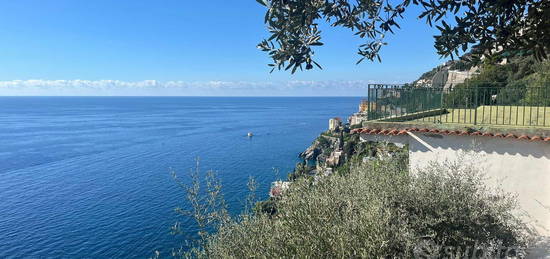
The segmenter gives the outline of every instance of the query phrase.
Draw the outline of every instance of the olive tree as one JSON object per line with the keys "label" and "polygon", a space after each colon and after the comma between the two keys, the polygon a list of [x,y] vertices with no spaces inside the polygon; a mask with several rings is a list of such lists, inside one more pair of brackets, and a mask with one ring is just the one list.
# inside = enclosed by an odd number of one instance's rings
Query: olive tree
{"label": "olive tree", "polygon": [[276,69],[291,70],[293,74],[298,69],[311,69],[315,66],[322,68],[313,58],[314,54],[313,47],[323,45],[318,23],[325,22],[335,27],[344,27],[349,29],[357,36],[366,40],[358,49],[359,63],[365,59],[380,61],[379,51],[386,42],[383,36],[400,28],[399,24],[405,11],[413,5],[421,6],[423,10],[418,17],[425,20],[428,26],[434,26],[440,31],[439,35],[435,35],[435,48],[440,56],[453,58],[463,51],[471,48],[478,58],[481,54],[494,54],[504,50],[526,51],[533,54],[540,60],[547,58],[547,54],[550,47],[550,1],[546,0],[402,0],[395,1],[382,0],[255,0],[266,7],[265,21],[271,36],[260,43],[257,47],[268,54],[274,61],[268,65]]}

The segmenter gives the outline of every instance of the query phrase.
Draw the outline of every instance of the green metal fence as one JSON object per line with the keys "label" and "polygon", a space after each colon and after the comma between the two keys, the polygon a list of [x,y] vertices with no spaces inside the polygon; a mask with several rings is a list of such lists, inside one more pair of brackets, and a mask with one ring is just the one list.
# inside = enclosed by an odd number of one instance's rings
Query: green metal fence
{"label": "green metal fence", "polygon": [[480,125],[502,125],[550,127],[550,87],[471,87],[464,85],[452,88],[434,87],[414,87],[407,85],[389,85],[373,84],[368,86],[368,98],[367,115],[369,120],[402,121],[441,123],[456,123]]}

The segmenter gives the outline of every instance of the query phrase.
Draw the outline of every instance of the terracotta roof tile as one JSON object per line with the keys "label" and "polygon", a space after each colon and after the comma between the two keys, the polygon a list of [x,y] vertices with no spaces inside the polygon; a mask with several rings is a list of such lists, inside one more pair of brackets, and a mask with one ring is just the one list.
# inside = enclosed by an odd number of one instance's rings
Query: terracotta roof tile
{"label": "terracotta roof tile", "polygon": [[363,134],[370,134],[393,135],[405,135],[409,132],[413,132],[432,133],[446,135],[457,135],[464,136],[468,135],[473,136],[494,137],[501,138],[506,138],[522,140],[541,141],[550,142],[550,137],[534,136],[523,135],[517,136],[511,133],[505,134],[499,133],[495,133],[476,131],[472,132],[455,130],[445,130],[422,128],[421,129],[415,128],[408,128],[399,130],[395,128],[386,129],[366,128],[359,128],[351,131],[352,134],[362,133]]}
{"label": "terracotta roof tile", "polygon": [[452,130],[454,131],[450,131],[449,134],[450,135],[459,135],[460,133],[460,131],[456,130]]}
{"label": "terracotta roof tile", "polygon": [[406,135],[408,131],[406,130],[403,130],[399,131],[398,135]]}
{"label": "terracotta roof tile", "polygon": [[396,135],[400,132],[396,129],[393,129],[387,134],[394,135]]}
{"label": "terracotta roof tile", "polygon": [[539,136],[533,136],[531,139],[531,141],[539,141],[544,140]]}
{"label": "terracotta roof tile", "polygon": [[522,135],[517,138],[520,140],[530,140],[530,138],[529,137],[525,135]]}

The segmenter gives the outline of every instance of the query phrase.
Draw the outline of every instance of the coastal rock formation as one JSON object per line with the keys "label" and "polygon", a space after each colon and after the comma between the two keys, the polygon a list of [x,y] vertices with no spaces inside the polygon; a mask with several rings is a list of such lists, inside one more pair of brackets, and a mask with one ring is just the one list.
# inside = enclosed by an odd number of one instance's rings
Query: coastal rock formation
{"label": "coastal rock formation", "polygon": [[299,154],[299,157],[307,161],[325,161],[335,149],[337,149],[340,145],[341,140],[337,137],[332,135],[337,135],[328,131],[322,134],[316,139],[314,141],[305,151]]}
{"label": "coastal rock formation", "polygon": [[311,161],[316,159],[318,155],[322,152],[319,146],[319,144],[318,140],[315,140],[305,151],[299,154],[299,157],[305,160],[307,160]]}

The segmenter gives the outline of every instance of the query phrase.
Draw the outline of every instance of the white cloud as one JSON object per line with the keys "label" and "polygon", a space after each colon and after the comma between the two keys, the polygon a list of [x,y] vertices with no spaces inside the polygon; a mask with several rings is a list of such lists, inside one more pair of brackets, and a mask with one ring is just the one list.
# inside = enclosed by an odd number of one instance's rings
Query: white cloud
{"label": "white cloud", "polygon": [[80,96],[84,95],[103,96],[361,96],[366,94],[367,85],[374,82],[361,80],[355,81],[297,81],[273,82],[227,81],[215,81],[197,82],[175,81],[160,82],[155,80],[133,81],[107,80],[12,80],[10,81],[0,81],[0,95],[7,96],[41,95],[54,96]]}

